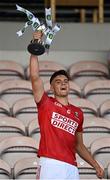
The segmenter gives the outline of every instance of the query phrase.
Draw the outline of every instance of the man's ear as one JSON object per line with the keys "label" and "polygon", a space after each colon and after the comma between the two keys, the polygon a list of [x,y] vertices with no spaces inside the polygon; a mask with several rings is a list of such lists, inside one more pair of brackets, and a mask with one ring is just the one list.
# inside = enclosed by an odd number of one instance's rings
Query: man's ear
{"label": "man's ear", "polygon": [[54,90],[52,84],[50,84],[50,91],[53,92]]}

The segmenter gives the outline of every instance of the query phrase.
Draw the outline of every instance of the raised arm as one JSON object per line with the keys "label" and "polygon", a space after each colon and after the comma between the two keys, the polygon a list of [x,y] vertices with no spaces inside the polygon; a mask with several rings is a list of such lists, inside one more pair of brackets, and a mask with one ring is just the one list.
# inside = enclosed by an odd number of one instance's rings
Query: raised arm
{"label": "raised arm", "polygon": [[[34,97],[35,101],[38,103],[41,99],[44,92],[44,88],[43,83],[39,75],[39,66],[38,57],[35,55],[31,55],[30,58],[30,75],[32,86]],[[34,32],[33,38],[38,39],[40,39],[42,35],[41,36],[41,32],[36,32],[35,34]]]}

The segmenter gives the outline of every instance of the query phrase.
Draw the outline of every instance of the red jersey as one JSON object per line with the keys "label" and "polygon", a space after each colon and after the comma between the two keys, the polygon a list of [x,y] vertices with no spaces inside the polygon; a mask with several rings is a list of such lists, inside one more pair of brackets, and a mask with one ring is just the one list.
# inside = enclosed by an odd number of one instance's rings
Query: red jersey
{"label": "red jersey", "polygon": [[44,93],[41,100],[37,105],[38,109],[38,119],[40,128],[41,136],[39,147],[38,156],[46,157],[55,159],[66,162],[73,165],[77,165],[75,154],[76,153],[75,148],[76,144],[76,140],[75,135],[77,131],[80,132],[82,131],[83,117],[83,112],[80,110],[81,109],[70,104],[65,106],[60,103],[54,98],[50,97],[45,93]]}

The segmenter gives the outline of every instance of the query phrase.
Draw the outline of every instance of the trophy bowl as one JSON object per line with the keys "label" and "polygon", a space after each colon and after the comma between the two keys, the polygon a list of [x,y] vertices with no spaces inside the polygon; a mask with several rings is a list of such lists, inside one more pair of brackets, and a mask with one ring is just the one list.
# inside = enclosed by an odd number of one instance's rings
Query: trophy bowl
{"label": "trophy bowl", "polygon": [[42,42],[38,42],[38,41],[39,40],[35,39],[33,40],[32,40],[30,44],[29,44],[27,48],[28,52],[34,55],[38,55],[37,56],[41,55],[45,52],[45,48],[42,44]]}

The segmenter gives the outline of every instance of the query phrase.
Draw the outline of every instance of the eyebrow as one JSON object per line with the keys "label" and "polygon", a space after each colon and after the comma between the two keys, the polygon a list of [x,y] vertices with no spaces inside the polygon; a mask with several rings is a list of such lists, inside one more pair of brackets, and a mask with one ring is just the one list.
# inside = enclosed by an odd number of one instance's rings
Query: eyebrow
{"label": "eyebrow", "polygon": [[[63,81],[60,79],[55,79],[55,81]],[[66,77],[64,80],[65,81],[69,81]]]}

